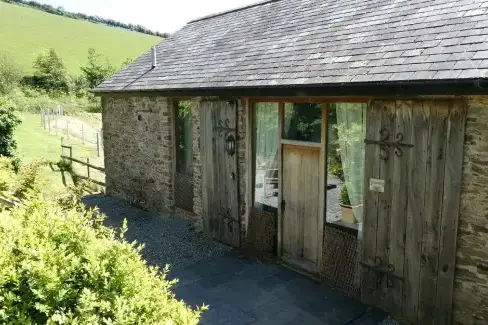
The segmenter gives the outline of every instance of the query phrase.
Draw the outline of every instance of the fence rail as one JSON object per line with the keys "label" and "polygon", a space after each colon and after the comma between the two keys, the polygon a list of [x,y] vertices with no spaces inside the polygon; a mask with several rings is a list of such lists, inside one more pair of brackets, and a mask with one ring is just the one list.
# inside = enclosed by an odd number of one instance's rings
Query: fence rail
{"label": "fence rail", "polygon": [[[92,177],[91,169],[96,170],[100,172],[105,173],[105,168],[91,164],[89,158],[86,158],[86,161],[73,157],[73,147],[68,145],[61,144],[61,158],[68,161],[80,164],[80,165],[85,166],[87,171],[87,175],[80,175],[73,172],[74,176],[80,179],[89,181],[100,186],[105,187],[105,183],[97,180]],[[69,149],[69,156],[64,155],[64,149]]]}

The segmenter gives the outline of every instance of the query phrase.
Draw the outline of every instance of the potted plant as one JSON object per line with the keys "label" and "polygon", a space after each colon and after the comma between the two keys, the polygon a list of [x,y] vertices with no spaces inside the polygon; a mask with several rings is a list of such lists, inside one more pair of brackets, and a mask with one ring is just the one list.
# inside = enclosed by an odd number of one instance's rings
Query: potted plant
{"label": "potted plant", "polygon": [[340,202],[342,221],[353,224],[357,223],[354,212],[353,207],[351,204],[346,184],[344,182],[341,187],[340,194]]}

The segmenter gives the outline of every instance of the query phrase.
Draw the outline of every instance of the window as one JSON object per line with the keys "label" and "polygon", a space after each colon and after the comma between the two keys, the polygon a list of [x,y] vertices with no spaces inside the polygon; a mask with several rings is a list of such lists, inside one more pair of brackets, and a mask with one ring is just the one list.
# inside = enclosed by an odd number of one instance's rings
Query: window
{"label": "window", "polygon": [[316,142],[320,143],[321,139],[321,118],[322,106],[321,104],[307,103],[286,103],[284,110],[284,132],[283,137],[284,139],[301,141]]}
{"label": "window", "polygon": [[333,103],[328,105],[327,148],[327,155],[328,159],[327,166],[327,210],[326,221],[329,223],[338,223],[355,227],[361,229],[357,225],[362,223],[364,183],[364,149],[366,106],[366,103]]}
{"label": "window", "polygon": [[254,207],[260,209],[277,209],[278,205],[278,169],[279,163],[278,159],[279,123],[279,103],[256,103],[254,107],[254,122],[255,128],[254,141],[254,149],[255,169],[254,182],[255,186],[254,195]]}
{"label": "window", "polygon": [[175,148],[176,159],[175,192],[175,202],[176,206],[187,211],[193,211],[193,156],[192,139],[193,135],[192,124],[192,115],[189,103],[181,102],[176,104],[175,113]]}

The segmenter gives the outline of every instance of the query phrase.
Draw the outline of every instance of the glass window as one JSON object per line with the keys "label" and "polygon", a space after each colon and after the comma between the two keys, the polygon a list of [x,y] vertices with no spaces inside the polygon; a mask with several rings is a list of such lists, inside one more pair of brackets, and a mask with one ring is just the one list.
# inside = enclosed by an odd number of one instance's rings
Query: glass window
{"label": "glass window", "polygon": [[254,107],[254,116],[255,134],[254,138],[255,174],[255,181],[254,206],[259,209],[276,209],[278,206],[278,145],[279,103],[256,103]]}
{"label": "glass window", "polygon": [[176,172],[186,174],[192,175],[192,158],[193,154],[192,147],[192,138],[193,134],[192,125],[192,118],[190,110],[189,104],[185,103],[178,103],[176,111],[176,119],[175,123],[176,131]]}
{"label": "glass window", "polygon": [[284,110],[284,132],[283,139],[313,142],[321,142],[321,118],[322,106],[321,104],[307,103],[286,103]]}
{"label": "glass window", "polygon": [[355,225],[359,224],[358,229],[361,229],[360,225],[362,222],[364,183],[364,150],[366,103],[333,103],[328,105],[327,148],[328,165],[327,170],[327,210],[326,221],[330,223],[342,223],[346,225]]}

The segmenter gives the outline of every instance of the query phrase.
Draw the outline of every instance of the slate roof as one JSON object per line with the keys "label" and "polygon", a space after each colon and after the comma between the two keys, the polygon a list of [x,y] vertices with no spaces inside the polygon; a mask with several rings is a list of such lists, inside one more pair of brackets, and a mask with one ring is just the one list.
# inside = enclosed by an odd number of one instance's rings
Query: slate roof
{"label": "slate roof", "polygon": [[151,69],[151,52],[149,51],[96,88],[94,92],[194,89],[307,85],[342,84],[406,81],[432,81],[487,78],[488,74],[488,0],[273,0],[249,7],[215,15],[191,22],[157,46],[158,67]]}

